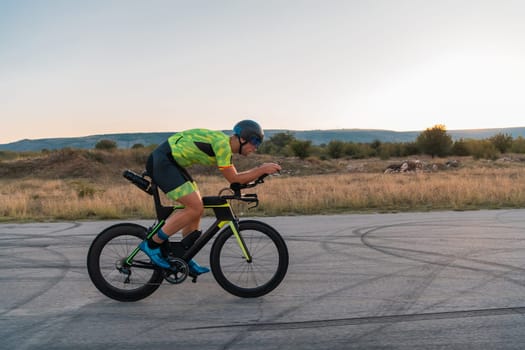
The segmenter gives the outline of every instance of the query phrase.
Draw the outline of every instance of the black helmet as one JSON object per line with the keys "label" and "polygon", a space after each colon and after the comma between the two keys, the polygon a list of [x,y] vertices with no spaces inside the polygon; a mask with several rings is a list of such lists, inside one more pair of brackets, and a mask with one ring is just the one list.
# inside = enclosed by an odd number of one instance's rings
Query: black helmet
{"label": "black helmet", "polygon": [[239,137],[249,142],[258,147],[262,143],[264,136],[264,132],[258,123],[252,120],[242,120],[235,125],[233,129],[233,133]]}

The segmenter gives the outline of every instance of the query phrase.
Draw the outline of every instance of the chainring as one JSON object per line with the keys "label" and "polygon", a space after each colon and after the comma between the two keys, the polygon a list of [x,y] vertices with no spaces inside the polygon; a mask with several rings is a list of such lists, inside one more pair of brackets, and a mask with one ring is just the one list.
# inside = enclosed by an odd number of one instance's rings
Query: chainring
{"label": "chainring", "polygon": [[179,284],[185,281],[189,274],[189,267],[187,263],[183,259],[175,257],[170,257],[167,259],[171,266],[171,269],[163,269],[164,279],[168,282],[174,284]]}

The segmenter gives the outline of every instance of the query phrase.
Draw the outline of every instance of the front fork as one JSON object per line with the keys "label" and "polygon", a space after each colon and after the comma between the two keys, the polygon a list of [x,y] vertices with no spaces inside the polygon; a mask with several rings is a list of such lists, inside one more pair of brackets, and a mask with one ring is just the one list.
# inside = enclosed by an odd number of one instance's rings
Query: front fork
{"label": "front fork", "polygon": [[238,222],[230,221],[226,221],[221,223],[223,225],[219,226],[222,227],[226,224],[228,224],[233,233],[240,248],[242,252],[244,257],[248,263],[252,263],[252,257],[248,249],[244,240],[244,239],[239,232],[239,224]]}

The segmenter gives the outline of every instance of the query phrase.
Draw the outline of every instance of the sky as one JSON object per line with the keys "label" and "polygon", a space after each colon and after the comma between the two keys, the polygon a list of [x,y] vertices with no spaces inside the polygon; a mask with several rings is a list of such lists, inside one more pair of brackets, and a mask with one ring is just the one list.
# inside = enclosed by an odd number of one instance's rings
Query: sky
{"label": "sky", "polygon": [[450,130],[525,126],[525,2],[520,0],[208,0],[143,0],[0,0],[0,144],[26,139],[69,137],[128,132],[168,132],[192,128],[229,129],[240,119],[255,119],[266,129],[379,129],[416,132],[441,123]]}

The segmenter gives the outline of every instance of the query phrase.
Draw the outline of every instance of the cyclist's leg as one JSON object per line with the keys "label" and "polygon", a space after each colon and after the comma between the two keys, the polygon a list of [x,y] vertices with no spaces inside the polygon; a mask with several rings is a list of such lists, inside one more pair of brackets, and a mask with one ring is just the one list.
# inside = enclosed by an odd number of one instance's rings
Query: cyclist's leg
{"label": "cyclist's leg", "polygon": [[182,236],[185,237],[191,233],[197,230],[200,230],[201,215],[195,221],[190,224],[186,226],[181,229]]}
{"label": "cyclist's leg", "polygon": [[[162,229],[170,236],[176,232],[182,230],[183,237],[194,231],[199,229],[200,225],[200,220],[204,210],[201,196],[198,190],[197,190],[178,199],[178,201],[185,206],[185,208],[174,213],[167,219],[165,224]],[[190,270],[190,274],[197,276],[198,275],[209,272],[209,268],[201,266],[194,260],[190,260],[188,263]]]}
{"label": "cyclist's leg", "polygon": [[[169,216],[162,228],[169,237],[180,230],[183,230],[183,234],[188,234],[199,228],[200,220],[204,210],[201,196],[198,190],[192,192],[181,197],[175,200],[184,205],[184,209],[178,210]],[[173,197],[169,193],[167,197]]]}
{"label": "cyclist's leg", "polygon": [[[162,228],[151,238],[148,241],[141,244],[141,248],[150,258],[155,264],[165,268],[171,267],[162,253],[161,244],[172,235],[182,229],[187,230],[198,227],[203,210],[203,205],[202,200],[198,191],[187,194],[177,200],[186,207],[184,209],[178,210],[168,217]],[[189,261],[190,271],[196,275],[201,274],[209,271],[209,269],[201,267],[193,261]]]}

